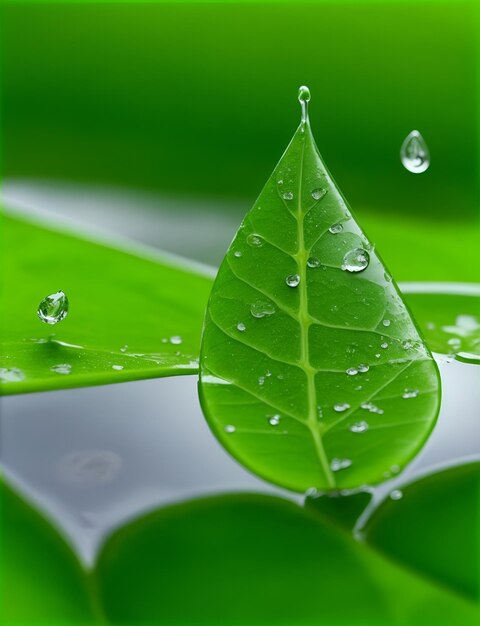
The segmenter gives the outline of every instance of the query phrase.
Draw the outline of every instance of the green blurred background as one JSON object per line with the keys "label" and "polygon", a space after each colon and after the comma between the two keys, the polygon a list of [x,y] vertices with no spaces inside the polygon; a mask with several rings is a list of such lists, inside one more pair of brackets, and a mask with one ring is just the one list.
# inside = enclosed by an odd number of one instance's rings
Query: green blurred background
{"label": "green blurred background", "polygon": [[[2,108],[3,179],[39,179],[54,182],[70,181],[212,201],[212,210],[232,214],[235,225],[250,207],[290,139],[300,118],[296,94],[299,84],[308,84],[312,92],[311,123],[322,155],[358,217],[374,239],[398,279],[477,280],[479,234],[478,171],[478,2],[266,2],[262,3],[8,3],[3,5]],[[431,168],[421,176],[409,173],[400,165],[399,150],[403,139],[413,128],[421,131],[431,150]],[[182,212],[178,203],[171,211]],[[412,262],[404,260],[415,252]]]}

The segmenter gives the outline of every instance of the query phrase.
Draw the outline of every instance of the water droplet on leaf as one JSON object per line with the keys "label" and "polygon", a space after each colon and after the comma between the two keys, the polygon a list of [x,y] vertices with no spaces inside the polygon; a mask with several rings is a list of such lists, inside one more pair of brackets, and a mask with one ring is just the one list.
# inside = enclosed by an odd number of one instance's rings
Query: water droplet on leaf
{"label": "water droplet on leaf", "polygon": [[307,266],[310,268],[317,268],[320,266],[320,262],[318,258],[314,257],[310,257],[307,261]]}
{"label": "water droplet on leaf", "polygon": [[68,299],[64,292],[60,290],[60,291],[49,295],[44,298],[39,305],[37,312],[38,316],[42,322],[52,325],[62,321],[67,316],[69,307]]}
{"label": "water droplet on leaf", "polygon": [[69,364],[58,364],[51,367],[51,371],[60,374],[67,375],[71,373],[72,366]]}
{"label": "water droplet on leaf", "polygon": [[170,337],[170,343],[174,345],[178,345],[182,343],[182,337],[180,336],[174,336]]}
{"label": "water droplet on leaf", "polygon": [[231,425],[226,425],[224,428],[224,430],[225,432],[230,434],[235,432],[236,429],[235,426]]}
{"label": "water droplet on leaf", "polygon": [[244,323],[238,323],[237,326],[237,330],[241,332],[245,331],[246,329],[246,327]]}
{"label": "water droplet on leaf", "polygon": [[343,228],[342,224],[338,223],[333,225],[329,228],[329,232],[333,234],[337,234],[343,231]]}
{"label": "water droplet on leaf", "polygon": [[115,370],[119,371],[124,369],[124,366],[120,365],[112,365],[112,369]]}
{"label": "water droplet on leaf", "polygon": [[369,371],[369,365],[367,364],[360,364],[357,366],[358,372],[363,373],[365,373]]}
{"label": "water droplet on leaf", "polygon": [[415,398],[418,396],[419,392],[418,390],[405,390],[402,396],[405,399],[411,398]]}
{"label": "water droplet on leaf", "polygon": [[269,316],[274,314],[276,310],[275,306],[270,302],[259,300],[252,304],[250,308],[252,316],[256,318],[262,318],[266,316]]}
{"label": "water droplet on leaf", "polygon": [[248,245],[252,247],[258,247],[256,248],[263,246],[263,240],[259,235],[253,234],[252,233],[248,235],[246,240]]}
{"label": "water droplet on leaf", "polygon": [[331,470],[335,472],[341,470],[345,469],[351,466],[353,462],[349,459],[343,459],[335,458],[331,460],[330,466]]}
{"label": "water droplet on leaf", "polygon": [[350,376],[353,376],[358,374],[358,370],[359,369],[351,367],[353,368],[349,368],[346,370],[346,374]]}
{"label": "water droplet on leaf", "polygon": [[294,274],[286,277],[286,283],[289,287],[293,287],[293,288],[298,286],[300,282],[300,277],[298,274]]}
{"label": "water droplet on leaf", "polygon": [[403,492],[401,490],[395,489],[397,490],[393,490],[390,494],[390,498],[395,501],[396,501],[400,500],[403,496]]}
{"label": "water droplet on leaf", "polygon": [[319,200],[325,196],[327,192],[327,190],[322,188],[317,188],[313,190],[312,189],[311,195],[313,199],[318,201]]}
{"label": "water droplet on leaf", "polygon": [[368,429],[368,424],[367,422],[362,420],[351,425],[350,427],[350,431],[354,433],[363,433],[367,431]]}
{"label": "water droplet on leaf", "polygon": [[362,248],[356,248],[347,252],[344,257],[343,262],[342,269],[353,273],[357,273],[363,271],[368,267],[370,259],[368,252]]}
{"label": "water droplet on leaf", "polygon": [[269,420],[268,420],[270,425],[275,426],[279,424],[280,422],[280,415],[277,414],[269,418]]}
{"label": "water droplet on leaf", "polygon": [[388,327],[389,327],[391,323],[390,320],[386,319],[384,319],[382,323],[383,323],[383,326]]}
{"label": "water droplet on leaf", "polygon": [[337,412],[343,412],[349,409],[350,407],[351,406],[347,403],[336,403],[333,408]]}
{"label": "water droplet on leaf", "polygon": [[25,375],[21,369],[13,367],[11,368],[0,368],[0,381],[6,383],[15,382],[19,382],[25,379]]}
{"label": "water droplet on leaf", "polygon": [[295,197],[294,196],[293,192],[289,191],[285,191],[282,195],[283,199],[287,200],[291,200]]}

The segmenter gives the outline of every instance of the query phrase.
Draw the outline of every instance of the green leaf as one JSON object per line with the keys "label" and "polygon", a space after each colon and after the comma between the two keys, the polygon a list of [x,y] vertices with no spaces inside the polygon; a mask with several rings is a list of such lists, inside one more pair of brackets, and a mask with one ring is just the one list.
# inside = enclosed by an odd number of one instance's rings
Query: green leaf
{"label": "green leaf", "polygon": [[[245,218],[221,266],[210,297],[205,324],[200,363],[200,396],[206,417],[221,443],[244,465],[270,481],[294,490],[351,488],[380,481],[393,464],[402,466],[417,453],[434,425],[439,407],[439,381],[437,368],[403,302],[398,289],[356,221],[318,153],[308,122],[302,123],[250,213]],[[366,421],[368,431],[352,433],[352,426]],[[415,392],[415,398],[402,398],[406,389]],[[369,258],[369,265],[362,271],[347,271],[364,266]]]}
{"label": "green leaf", "polygon": [[[406,299],[423,331],[427,344],[431,350],[438,353],[455,355],[458,360],[474,363],[480,363],[480,286],[476,285],[458,286],[458,293],[441,293],[442,285],[436,292],[428,293],[428,285],[425,292],[412,293],[406,294]],[[429,287],[435,287],[435,283]],[[444,289],[448,291],[448,286]]]}
{"label": "green leaf", "polygon": [[[201,323],[211,283],[210,277],[201,274],[193,264],[185,262],[183,266],[167,257],[131,253],[10,217],[3,216],[3,264],[7,269],[3,277],[1,305],[1,315],[5,330],[1,338],[0,377],[0,393],[7,394],[100,384],[196,372],[200,341]],[[54,326],[42,323],[37,316],[37,308],[42,298],[61,289],[65,291],[70,303],[68,318]],[[54,371],[59,364],[72,366],[69,374]],[[170,337],[181,337],[181,344],[176,340]]]}
{"label": "green leaf", "polygon": [[387,498],[373,514],[364,531],[369,544],[379,549],[388,556],[433,579],[450,587],[475,600],[480,602],[480,569],[479,565],[480,543],[480,463],[473,463],[434,474],[401,488],[404,497],[398,500]]}
{"label": "green leaf", "polygon": [[2,555],[2,599],[0,613],[2,624],[41,624],[63,624],[73,621],[77,623],[92,623],[94,611],[86,575],[66,543],[45,519],[4,485],[0,483]]}
{"label": "green leaf", "polygon": [[280,498],[247,494],[221,496],[177,505],[154,512],[120,529],[106,542],[97,565],[97,582],[105,613],[111,623],[175,624],[188,626],[206,624],[210,626],[275,624],[360,626],[366,624],[414,626],[429,624],[476,624],[479,616],[474,607],[397,566],[316,515]]}

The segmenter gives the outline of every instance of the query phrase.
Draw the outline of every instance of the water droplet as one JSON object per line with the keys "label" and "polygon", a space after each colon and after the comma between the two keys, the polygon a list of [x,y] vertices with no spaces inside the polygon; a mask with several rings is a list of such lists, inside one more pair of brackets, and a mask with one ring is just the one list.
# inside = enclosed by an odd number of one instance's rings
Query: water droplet
{"label": "water droplet", "polygon": [[389,345],[387,342],[383,342],[380,347],[383,349],[388,349]]}
{"label": "water droplet", "polygon": [[343,262],[342,269],[350,272],[355,273],[360,272],[364,270],[368,267],[370,258],[368,252],[362,248],[356,248],[347,252],[344,257]]}
{"label": "water droplet", "polygon": [[296,287],[299,285],[300,281],[300,277],[298,274],[294,274],[286,277],[286,284],[290,287]]}
{"label": "water droplet", "polygon": [[406,399],[411,398],[415,398],[418,396],[419,392],[418,390],[410,390],[406,389],[402,395],[403,398]]}
{"label": "water droplet", "polygon": [[351,367],[353,368],[349,368],[346,370],[346,374],[350,376],[353,376],[358,374],[358,370],[359,369]]}
{"label": "water droplet", "polygon": [[402,144],[400,153],[401,161],[405,168],[412,173],[422,173],[426,171],[430,164],[430,157],[429,150],[425,141],[421,134],[416,130],[409,133]]}
{"label": "water droplet", "polygon": [[390,326],[391,322],[390,320],[386,319],[384,319],[382,323],[383,323],[383,326],[388,327]]}
{"label": "water droplet", "polygon": [[392,465],[390,469],[393,474],[398,474],[400,471],[400,466],[395,464],[396,465]]}
{"label": "water droplet", "polygon": [[273,426],[277,426],[280,422],[281,417],[279,416],[281,415],[276,414],[269,418],[269,424]]}
{"label": "water droplet", "polygon": [[174,336],[170,337],[170,343],[174,345],[178,345],[182,343],[182,337],[180,336]]}
{"label": "water droplet", "polygon": [[237,326],[237,330],[241,332],[245,331],[246,329],[246,327],[244,323],[238,323]]}
{"label": "water droplet", "polygon": [[1,367],[0,370],[0,381],[6,383],[15,382],[19,382],[25,379],[25,375],[21,369],[13,367],[11,368],[5,368]]}
{"label": "water droplet", "polygon": [[289,191],[285,191],[282,195],[283,199],[287,200],[291,200],[295,197],[294,196],[293,192]]}
{"label": "water droplet", "polygon": [[248,245],[252,247],[256,247],[257,248],[263,246],[263,240],[259,235],[253,234],[252,233],[248,235],[246,240]]}
{"label": "water droplet", "polygon": [[338,403],[333,406],[333,407],[336,412],[343,412],[349,409],[350,407],[351,406],[347,403]]}
{"label": "water droplet", "polygon": [[275,314],[276,309],[273,303],[259,300],[252,304],[250,310],[253,317],[257,318],[261,318]]}
{"label": "water droplet", "polygon": [[326,195],[327,191],[326,189],[321,188],[317,188],[313,190],[312,189],[311,195],[313,199],[317,201],[321,199]]}
{"label": "water droplet", "polygon": [[124,346],[120,348],[120,352],[125,353],[127,351],[128,347],[128,345],[124,345]]}
{"label": "water droplet", "polygon": [[384,413],[384,410],[379,408],[371,402],[365,402],[360,405],[362,409],[367,410],[372,413],[376,414],[380,414],[380,415]]}
{"label": "water droplet", "polygon": [[359,385],[355,387],[355,391],[359,391],[363,389],[363,386],[361,385]]}
{"label": "water droplet", "polygon": [[60,291],[49,295],[44,298],[39,305],[37,312],[38,316],[42,322],[49,324],[55,324],[63,320],[67,316],[69,307],[69,302],[67,297],[64,292],[60,290]]}
{"label": "water droplet", "polygon": [[311,487],[306,490],[304,495],[307,497],[310,497],[314,498],[318,496],[319,494],[318,490],[315,487]]}
{"label": "water droplet", "polygon": [[335,458],[331,460],[330,466],[331,470],[335,472],[341,470],[345,469],[351,466],[353,462],[349,459],[343,459]]}
{"label": "water droplet", "polygon": [[367,364],[360,364],[357,366],[358,372],[363,373],[365,373],[369,371],[369,365]]}
{"label": "water droplet", "polygon": [[112,369],[115,370],[119,371],[124,369],[124,366],[120,365],[112,365]]}
{"label": "water droplet", "polygon": [[242,252],[237,250],[237,251],[234,252],[234,256],[238,258],[242,257]]}
{"label": "water droplet", "polygon": [[51,371],[60,374],[67,375],[71,373],[72,366],[69,364],[59,364],[52,366],[50,369]]}
{"label": "water droplet", "polygon": [[235,432],[236,430],[235,426],[231,425],[226,425],[224,428],[224,430],[225,432],[230,434]]}
{"label": "water droplet", "polygon": [[363,433],[367,431],[369,426],[367,422],[363,420],[350,425],[350,431],[353,433]]}
{"label": "water droplet", "polygon": [[298,92],[298,99],[301,105],[301,119],[302,125],[308,121],[308,103],[311,97],[309,88],[305,86],[300,86]]}
{"label": "water droplet", "polygon": [[307,261],[307,266],[310,268],[317,268],[320,266],[320,262],[318,258],[314,257],[310,257]]}
{"label": "water droplet", "polygon": [[403,496],[403,492],[401,490],[395,489],[390,494],[390,498],[395,501],[396,501],[400,500]]}
{"label": "water droplet", "polygon": [[337,234],[343,231],[343,227],[342,224],[338,223],[335,224],[334,224],[329,228],[329,232],[333,234]]}

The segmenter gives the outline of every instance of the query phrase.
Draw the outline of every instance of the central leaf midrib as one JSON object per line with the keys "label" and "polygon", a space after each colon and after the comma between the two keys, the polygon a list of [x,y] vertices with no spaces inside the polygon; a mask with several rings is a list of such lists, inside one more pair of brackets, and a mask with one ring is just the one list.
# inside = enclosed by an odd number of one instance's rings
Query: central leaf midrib
{"label": "central leaf midrib", "polygon": [[315,371],[310,362],[309,335],[309,329],[312,322],[308,308],[307,277],[306,271],[308,254],[305,247],[304,228],[304,215],[302,211],[302,187],[305,149],[308,125],[304,123],[303,130],[304,134],[298,176],[298,196],[296,216],[298,249],[296,259],[300,279],[299,286],[299,310],[301,355],[300,364],[307,378],[308,410],[307,426],[310,430],[320,465],[323,471],[329,487],[335,488],[336,484],[323,444],[320,432],[317,411],[317,398],[315,382]]}

